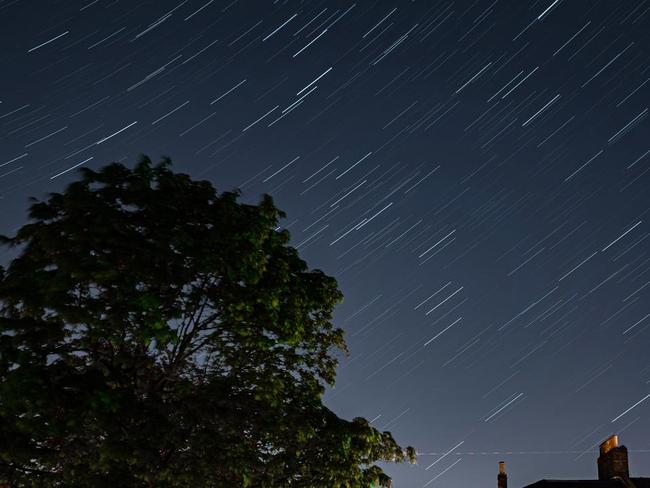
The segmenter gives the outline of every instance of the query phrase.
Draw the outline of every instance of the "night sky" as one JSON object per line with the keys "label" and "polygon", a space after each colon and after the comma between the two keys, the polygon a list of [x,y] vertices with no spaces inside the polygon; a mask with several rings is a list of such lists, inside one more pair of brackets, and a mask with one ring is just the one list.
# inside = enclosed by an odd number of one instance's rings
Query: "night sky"
{"label": "night sky", "polygon": [[397,487],[495,487],[498,460],[505,460],[511,488],[546,478],[596,478],[597,443],[614,432],[629,449],[632,476],[650,475],[650,97],[650,1],[580,0],[372,1],[150,0],[0,0],[0,233],[13,234],[25,221],[29,195],[41,198],[73,181],[77,166],[97,168],[115,160],[133,165],[140,154],[172,157],[174,169],[212,182],[219,191],[241,188],[248,203],[268,192],[288,215],[284,223],[305,261],[336,277],[345,295],[334,322],[345,329],[351,356],[341,361],[336,388],[326,393],[326,404],[342,417],[364,416],[420,452],[418,465],[387,466]]}

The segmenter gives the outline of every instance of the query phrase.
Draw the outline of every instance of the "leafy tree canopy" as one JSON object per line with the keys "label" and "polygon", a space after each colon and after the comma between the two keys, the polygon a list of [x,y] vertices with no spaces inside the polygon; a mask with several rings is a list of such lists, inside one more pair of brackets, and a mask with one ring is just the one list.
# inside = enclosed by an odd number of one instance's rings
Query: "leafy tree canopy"
{"label": "leafy tree canopy", "polygon": [[42,202],[32,198],[29,221],[12,237],[2,237],[2,243],[19,248],[19,255],[0,271],[0,482],[10,486],[123,487],[350,487],[389,486],[390,480],[375,462],[416,460],[413,448],[402,449],[388,432],[379,432],[364,419],[342,420],[321,403],[325,385],[334,385],[337,350],[346,351],[342,330],[332,325],[332,310],[342,297],[335,280],[318,270],[310,270],[289,242],[289,232],[277,228],[283,214],[266,195],[257,206],[240,203],[237,191],[218,194],[211,184],[171,171],[169,159],[154,165],[145,157],[132,170],[116,162],[96,171],[84,167],[80,179]]}

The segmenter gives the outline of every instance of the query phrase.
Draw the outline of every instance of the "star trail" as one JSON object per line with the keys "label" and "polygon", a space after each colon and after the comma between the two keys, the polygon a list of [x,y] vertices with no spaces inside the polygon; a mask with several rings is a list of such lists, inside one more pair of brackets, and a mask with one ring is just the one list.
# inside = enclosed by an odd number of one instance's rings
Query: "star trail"
{"label": "star trail", "polygon": [[350,1],[154,0],[0,0],[1,77],[0,102],[0,233],[11,234],[25,222],[29,197],[63,189],[80,166],[99,167],[114,160],[133,165],[139,154],[172,157],[175,169],[212,182],[220,192],[240,187],[245,201],[254,202],[267,192],[288,215],[282,223],[306,262],[337,278],[345,296],[334,321],[345,330],[351,356],[341,359],[336,387],[325,395],[326,404],[345,419],[362,415],[421,453],[418,465],[386,466],[397,487],[495,486],[498,460],[506,460],[511,487],[547,478],[594,478],[597,443],[616,432],[630,449],[631,470],[650,477],[650,180],[650,2],[600,0]]}

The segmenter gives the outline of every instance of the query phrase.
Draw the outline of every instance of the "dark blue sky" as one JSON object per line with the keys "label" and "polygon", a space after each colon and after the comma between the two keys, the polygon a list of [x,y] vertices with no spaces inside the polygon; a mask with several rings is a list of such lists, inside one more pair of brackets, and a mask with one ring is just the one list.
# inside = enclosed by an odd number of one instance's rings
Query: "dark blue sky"
{"label": "dark blue sky", "polygon": [[505,460],[512,488],[545,478],[596,477],[596,444],[615,431],[630,450],[632,475],[650,475],[650,403],[650,125],[650,1],[638,1],[320,1],[0,0],[0,225],[1,233],[11,233],[24,222],[28,196],[42,197],[74,180],[77,166],[98,167],[115,160],[133,164],[140,153],[171,156],[176,169],[213,182],[220,191],[240,187],[249,202],[268,192],[288,214],[285,223],[305,260],[337,278],[346,297],[336,316],[353,354],[341,363],[336,390],[327,393],[326,403],[343,417],[364,416],[422,453],[417,466],[388,467],[397,487],[440,487],[495,486],[498,460]]}

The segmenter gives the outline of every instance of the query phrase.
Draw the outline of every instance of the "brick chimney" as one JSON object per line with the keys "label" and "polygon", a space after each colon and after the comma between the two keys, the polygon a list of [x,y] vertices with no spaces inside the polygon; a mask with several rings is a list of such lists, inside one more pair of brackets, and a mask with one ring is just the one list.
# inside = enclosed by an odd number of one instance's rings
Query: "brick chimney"
{"label": "brick chimney", "polygon": [[628,457],[628,452],[626,446],[618,446],[618,435],[612,435],[600,444],[600,455],[597,461],[598,467],[598,476],[599,480],[607,480],[616,477],[627,479],[629,478]]}
{"label": "brick chimney", "polygon": [[497,488],[507,488],[507,475],[505,471],[505,462],[501,461],[499,463],[499,473],[497,477]]}

